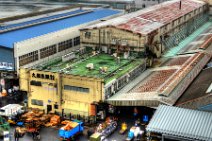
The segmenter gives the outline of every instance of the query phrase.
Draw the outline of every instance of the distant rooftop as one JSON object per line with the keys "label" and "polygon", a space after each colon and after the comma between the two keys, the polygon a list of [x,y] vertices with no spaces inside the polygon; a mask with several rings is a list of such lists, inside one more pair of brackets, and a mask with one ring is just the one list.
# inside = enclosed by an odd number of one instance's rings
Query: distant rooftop
{"label": "distant rooftop", "polygon": [[[171,1],[163,2],[163,3],[140,10],[136,12],[130,13],[116,18],[97,24],[84,28],[87,29],[102,27],[111,26],[116,28],[125,30],[140,34],[148,34],[174,20],[206,4],[205,2],[194,0],[173,0]],[[181,3],[181,10],[180,7],[180,1]]]}
{"label": "distant rooftop", "polygon": [[[62,60],[60,60],[55,63],[48,65],[41,65],[42,67],[45,71],[60,72],[67,74],[77,75],[81,76],[90,77],[101,78],[108,82],[116,78],[121,76],[129,71],[133,69],[137,66],[143,63],[142,59],[136,60],[120,58],[120,63],[118,64],[116,59],[112,56],[107,54],[97,54],[99,55],[89,56],[83,57],[86,59],[78,59],[78,60],[73,62],[73,61],[62,62]],[[94,67],[95,68],[91,69],[86,68],[86,65],[90,63],[93,63]],[[107,71],[103,73],[104,72],[100,72],[100,67],[105,68],[106,68]],[[39,67],[40,66],[36,67],[39,68]]]}
{"label": "distant rooftop", "polygon": [[[79,25],[90,22],[100,19],[110,17],[108,16],[112,16],[121,12],[122,11],[109,9],[97,8],[98,9],[94,9],[91,12],[82,14],[59,20],[42,24],[36,25],[34,26],[21,29],[18,29],[10,32],[2,33],[0,35],[0,46],[3,46],[9,48],[13,48],[13,44],[17,42],[23,41],[25,40],[39,36],[53,32],[54,32]],[[76,10],[78,11],[73,11],[75,15],[76,14],[85,10]],[[21,24],[26,24],[25,22]]]}
{"label": "distant rooftop", "polygon": [[83,10],[77,9],[79,10],[75,10],[69,11],[65,13],[58,13],[58,14],[45,17],[43,17],[36,19],[31,19],[27,21],[25,21],[18,23],[13,23],[6,25],[4,25],[0,26],[0,33],[3,32],[8,32],[8,31],[20,28],[31,26],[47,22],[50,22],[58,20],[65,18],[66,18],[82,14],[90,12],[93,12],[88,10]]}

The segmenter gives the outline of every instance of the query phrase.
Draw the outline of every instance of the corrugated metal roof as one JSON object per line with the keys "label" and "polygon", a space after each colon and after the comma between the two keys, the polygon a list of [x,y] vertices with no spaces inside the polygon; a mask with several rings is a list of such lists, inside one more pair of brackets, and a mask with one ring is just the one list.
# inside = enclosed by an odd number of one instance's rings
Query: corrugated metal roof
{"label": "corrugated metal roof", "polygon": [[51,16],[40,18],[33,20],[31,20],[19,23],[11,24],[0,26],[0,32],[5,30],[9,30],[9,29],[21,27],[28,26],[33,24],[37,24],[48,21],[55,20],[59,18],[60,18],[73,15],[83,12],[86,12],[86,10],[77,10],[73,11],[64,13]]}
{"label": "corrugated metal roof", "polygon": [[[210,68],[208,69],[202,70],[200,73],[190,85],[188,89],[186,89],[186,91],[184,93],[178,100],[175,104],[176,106],[180,106],[185,104],[187,103],[189,104],[191,102],[195,102],[196,100],[206,96],[207,95],[211,93],[207,93],[207,90],[210,86],[212,82],[211,77],[209,77],[212,73],[212,68]],[[205,103],[201,103],[204,104],[206,104],[206,100]]]}
{"label": "corrugated metal roof", "polygon": [[[194,0],[172,0],[173,1],[169,1],[153,6],[149,7],[139,11],[127,14],[123,16],[113,19],[97,24],[87,27],[88,29],[102,27],[110,26],[125,30],[131,31],[131,32],[145,35],[150,33],[167,24],[179,18],[184,15],[185,15],[194,10],[206,4],[205,2]],[[181,9],[179,8],[180,6],[180,1],[181,1]]]}
{"label": "corrugated metal roof", "polygon": [[8,47],[9,48],[13,48],[13,44],[16,42],[22,41],[28,39],[46,34],[57,31],[67,28],[73,27],[78,25],[86,23],[110,16],[120,13],[120,11],[119,10],[105,9],[101,9],[94,9],[93,12],[83,14],[72,17],[67,18],[56,21],[38,25],[26,28],[13,31],[5,33],[0,34],[0,46]]}
{"label": "corrugated metal roof", "polygon": [[10,49],[0,47],[0,70],[11,70],[11,68],[9,69],[7,69],[8,67],[1,68],[1,63],[4,62],[8,63],[12,63],[13,66],[12,66],[14,69],[14,64],[13,51],[14,50]]}
{"label": "corrugated metal roof", "polygon": [[212,141],[212,113],[192,110],[169,106],[161,105],[157,108],[157,109],[155,113],[147,127],[147,131],[176,136],[180,137],[189,138],[195,140]]}
{"label": "corrugated metal roof", "polygon": [[[131,89],[126,90],[121,93],[116,94],[106,100],[108,102],[115,105],[115,104],[119,104],[121,101],[126,103],[127,102],[129,103],[146,104],[141,106],[148,106],[152,105],[152,102],[157,103],[155,102],[160,103],[159,102],[164,104],[173,105],[182,94],[187,87],[188,84],[190,84],[199,72],[209,60],[210,56],[203,53],[197,53],[195,54],[185,55],[182,57],[189,56],[185,62],[183,62],[182,66],[181,64],[182,63],[175,60],[181,58],[181,56],[170,59],[169,60],[169,61],[164,64],[165,66],[160,67],[152,69],[150,73],[149,72],[148,77],[144,78],[133,87],[131,87]],[[178,67],[176,64],[180,64]]]}

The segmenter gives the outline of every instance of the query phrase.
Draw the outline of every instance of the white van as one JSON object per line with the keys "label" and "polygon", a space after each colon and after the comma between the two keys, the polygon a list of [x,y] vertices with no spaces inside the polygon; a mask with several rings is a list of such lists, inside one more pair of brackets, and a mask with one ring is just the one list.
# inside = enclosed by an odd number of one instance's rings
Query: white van
{"label": "white van", "polygon": [[18,104],[9,104],[1,108],[0,109],[0,116],[4,116],[9,117],[17,115],[19,113],[23,113],[24,112],[23,108],[24,107]]}

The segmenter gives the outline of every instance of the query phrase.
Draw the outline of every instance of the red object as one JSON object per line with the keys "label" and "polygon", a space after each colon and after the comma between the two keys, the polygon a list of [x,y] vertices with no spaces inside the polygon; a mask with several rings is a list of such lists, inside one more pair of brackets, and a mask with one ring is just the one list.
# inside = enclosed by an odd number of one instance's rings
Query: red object
{"label": "red object", "polygon": [[28,130],[26,131],[31,132],[35,132],[36,130],[36,128],[28,128]]}

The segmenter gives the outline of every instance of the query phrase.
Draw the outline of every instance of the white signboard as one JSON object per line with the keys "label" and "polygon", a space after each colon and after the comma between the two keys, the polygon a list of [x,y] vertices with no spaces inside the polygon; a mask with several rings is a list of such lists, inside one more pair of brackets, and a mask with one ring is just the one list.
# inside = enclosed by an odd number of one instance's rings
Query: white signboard
{"label": "white signboard", "polygon": [[13,68],[13,64],[12,63],[4,62],[0,62],[0,69],[12,70]]}
{"label": "white signboard", "polygon": [[9,131],[3,131],[4,140],[2,141],[10,141],[9,138]]}

